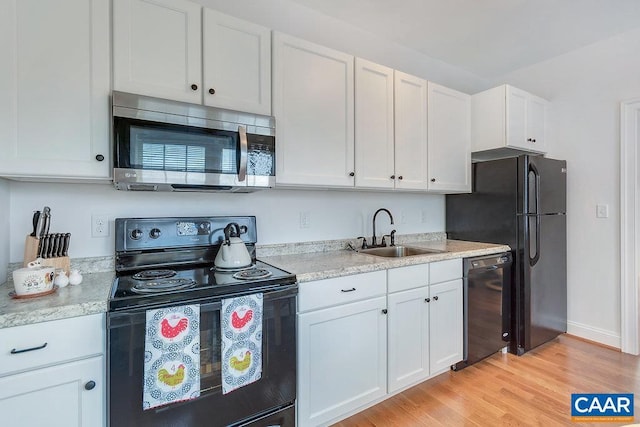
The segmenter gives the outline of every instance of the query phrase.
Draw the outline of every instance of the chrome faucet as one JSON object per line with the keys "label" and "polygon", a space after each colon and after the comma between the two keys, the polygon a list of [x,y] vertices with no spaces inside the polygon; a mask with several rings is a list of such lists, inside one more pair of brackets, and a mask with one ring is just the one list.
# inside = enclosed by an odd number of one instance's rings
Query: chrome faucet
{"label": "chrome faucet", "polygon": [[[383,235],[381,244],[377,244],[376,231],[376,218],[378,214],[382,211],[386,212],[389,216],[390,220],[390,224],[394,224],[393,216],[389,210],[385,208],[380,208],[374,213],[373,220],[373,231],[372,242],[370,247],[378,247],[385,246],[385,239]],[[391,235],[392,239],[391,245],[394,245],[393,237],[395,233],[395,230],[393,230]]]}

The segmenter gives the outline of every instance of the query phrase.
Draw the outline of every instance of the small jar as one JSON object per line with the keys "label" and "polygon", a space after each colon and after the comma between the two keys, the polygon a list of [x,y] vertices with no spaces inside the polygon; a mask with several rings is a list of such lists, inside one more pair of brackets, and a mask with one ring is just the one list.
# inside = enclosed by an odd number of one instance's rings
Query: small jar
{"label": "small jar", "polygon": [[62,269],[56,269],[56,274],[57,274],[54,280],[54,285],[59,286],[57,287],[62,288],[66,286],[70,283],[70,279],[67,277],[66,272]]}
{"label": "small jar", "polygon": [[71,271],[69,277],[69,284],[73,285],[77,285],[81,283],[83,279],[82,275],[80,274],[79,270],[75,269]]}

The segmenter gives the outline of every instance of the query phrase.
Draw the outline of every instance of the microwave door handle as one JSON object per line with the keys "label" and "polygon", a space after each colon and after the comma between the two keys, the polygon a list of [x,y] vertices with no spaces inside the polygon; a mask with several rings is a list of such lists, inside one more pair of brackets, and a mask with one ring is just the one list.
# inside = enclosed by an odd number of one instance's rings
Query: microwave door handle
{"label": "microwave door handle", "polygon": [[238,130],[240,141],[240,165],[238,174],[238,178],[240,182],[244,182],[246,178],[247,168],[248,146],[246,131],[246,128],[243,126],[239,126]]}

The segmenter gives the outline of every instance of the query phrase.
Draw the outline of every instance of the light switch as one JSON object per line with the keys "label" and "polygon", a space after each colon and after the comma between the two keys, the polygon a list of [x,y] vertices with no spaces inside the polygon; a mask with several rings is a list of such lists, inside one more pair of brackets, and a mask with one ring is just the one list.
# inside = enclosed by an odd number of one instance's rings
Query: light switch
{"label": "light switch", "polygon": [[609,216],[609,206],[605,204],[598,204],[596,207],[596,217],[599,218],[608,218]]}
{"label": "light switch", "polygon": [[310,212],[306,211],[302,212],[301,211],[299,215],[300,219],[300,228],[310,228],[311,224]]}

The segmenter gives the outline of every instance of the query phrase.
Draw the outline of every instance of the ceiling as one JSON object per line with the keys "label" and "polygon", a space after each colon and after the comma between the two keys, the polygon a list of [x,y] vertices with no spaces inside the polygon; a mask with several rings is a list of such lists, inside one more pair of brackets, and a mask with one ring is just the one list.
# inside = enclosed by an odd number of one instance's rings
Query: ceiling
{"label": "ceiling", "polygon": [[417,51],[465,70],[485,79],[496,78],[514,70],[539,62],[629,30],[640,27],[640,0],[393,0],[292,0],[295,2]]}

